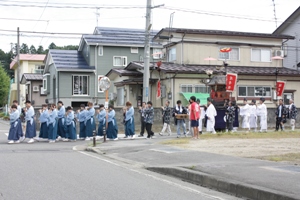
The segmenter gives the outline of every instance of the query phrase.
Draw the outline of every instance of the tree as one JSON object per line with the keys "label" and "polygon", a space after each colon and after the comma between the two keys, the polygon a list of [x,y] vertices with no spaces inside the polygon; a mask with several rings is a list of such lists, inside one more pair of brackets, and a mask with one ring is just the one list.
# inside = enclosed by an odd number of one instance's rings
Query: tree
{"label": "tree", "polygon": [[29,49],[27,44],[23,43],[22,44],[20,48],[20,53],[23,54],[28,54],[29,53]]}
{"label": "tree", "polygon": [[0,67],[0,87],[1,85],[0,90],[0,107],[3,107],[8,101],[8,97],[10,85],[10,78],[3,67],[2,66],[1,64]]}
{"label": "tree", "polygon": [[48,49],[57,49],[57,45],[56,47],[55,43],[52,42],[49,46]]}
{"label": "tree", "polygon": [[36,48],[34,47],[36,46],[31,45],[29,49],[29,53],[32,54],[36,54],[37,52]]}
{"label": "tree", "polygon": [[38,48],[36,53],[39,54],[44,54],[45,52],[43,46],[40,45]]}

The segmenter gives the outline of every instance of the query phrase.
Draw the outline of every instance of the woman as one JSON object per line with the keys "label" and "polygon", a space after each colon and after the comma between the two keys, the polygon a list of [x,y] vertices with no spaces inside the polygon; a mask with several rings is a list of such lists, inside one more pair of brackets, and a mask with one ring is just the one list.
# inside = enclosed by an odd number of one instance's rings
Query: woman
{"label": "woman", "polygon": [[93,132],[95,129],[95,119],[94,121],[95,110],[93,106],[93,104],[94,103],[90,102],[88,103],[88,107],[86,111],[86,117],[85,121],[86,129],[86,140],[90,140],[93,136]]}
{"label": "woman", "polygon": [[118,135],[118,131],[117,124],[115,118],[115,114],[114,107],[113,105],[109,105],[109,108],[106,116],[107,126],[107,140],[118,140],[117,133]]}
{"label": "woman", "polygon": [[20,115],[16,105],[12,105],[11,107],[10,116],[10,128],[8,138],[9,141],[8,144],[19,143],[20,143],[20,136],[23,134],[22,129],[21,121],[19,117],[20,117]]}
{"label": "woman", "polygon": [[34,143],[34,139],[32,138],[36,137],[36,127],[34,118],[35,114],[34,109],[31,105],[31,103],[30,101],[26,101],[26,108],[25,112],[26,112],[25,118],[26,124],[26,133],[25,137],[28,138],[29,138],[28,144]]}
{"label": "woman", "polygon": [[125,138],[127,138],[134,139],[135,137],[135,133],[134,116],[134,109],[131,103],[129,101],[127,102],[126,103],[126,109],[124,109],[125,117]]}
{"label": "woman", "polygon": [[56,108],[56,105],[54,104],[52,104],[48,112],[49,112],[49,120],[48,131],[48,135],[49,143],[55,143],[56,137],[57,137],[58,121],[58,112]]}
{"label": "woman", "polygon": [[77,118],[80,124],[79,125],[80,127],[79,138],[84,140],[86,137],[86,127],[85,123],[86,115],[85,105],[83,104],[80,105],[80,110],[77,111],[78,115],[77,113]]}
{"label": "woman", "polygon": [[40,114],[39,120],[41,124],[40,129],[40,131],[39,138],[48,139],[48,131],[49,117],[49,113],[47,108],[47,104],[43,104],[42,107],[43,108],[39,110]]}
{"label": "woman", "polygon": [[68,106],[66,110],[66,138],[62,141],[66,142],[70,140],[69,139],[72,141],[76,141],[77,137],[76,130],[76,128],[74,120],[74,113],[72,109],[72,107]]}
{"label": "woman", "polygon": [[105,117],[106,119],[106,112],[104,108],[104,105],[102,104],[99,105],[100,110],[97,110],[97,117],[99,124],[98,129],[98,133],[96,139],[98,139],[98,140],[102,138],[103,138],[104,135],[103,130],[104,125],[105,127],[106,122]]}

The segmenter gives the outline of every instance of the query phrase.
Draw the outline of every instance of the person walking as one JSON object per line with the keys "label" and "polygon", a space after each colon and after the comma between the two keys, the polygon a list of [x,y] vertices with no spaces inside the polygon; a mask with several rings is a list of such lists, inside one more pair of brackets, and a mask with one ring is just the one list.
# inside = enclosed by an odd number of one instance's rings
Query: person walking
{"label": "person walking", "polygon": [[286,117],[287,113],[285,106],[283,104],[283,100],[281,99],[279,99],[278,104],[279,104],[275,112],[276,118],[276,127],[275,131],[278,131],[280,126],[282,132],[284,129],[284,127],[283,122],[286,121]]}
{"label": "person walking", "polygon": [[251,104],[249,106],[249,114],[250,112],[249,120],[249,124],[250,130],[253,129],[254,129],[255,133],[257,130],[257,111],[256,100],[253,99],[251,102]]}
{"label": "person walking", "polygon": [[239,105],[238,107],[240,110],[240,115],[243,117],[242,128],[246,130],[246,133],[248,133],[250,129],[249,116],[250,118],[250,107],[248,103],[246,98],[244,98],[244,106],[240,107]]}
{"label": "person walking", "polygon": [[17,109],[19,113],[19,117],[21,121],[22,124],[23,122],[23,126],[21,123],[22,128],[22,132],[20,136],[20,140],[19,138],[20,142],[21,142],[25,140],[24,131],[25,133],[25,122],[24,124],[25,120],[25,113],[24,111],[18,103],[18,102],[19,101],[15,100],[12,102],[14,103],[12,104],[17,106]]}
{"label": "person walking", "polygon": [[58,112],[56,108],[56,106],[55,104],[51,104],[51,106],[48,112],[49,112],[49,120],[48,131],[48,135],[49,143],[55,143],[55,141],[57,137],[58,118]]}
{"label": "person walking", "polygon": [[225,114],[226,128],[226,132],[232,132],[233,130],[233,125],[235,118],[235,108],[232,104],[232,101],[230,101],[229,100],[228,105],[226,108]]}
{"label": "person walking", "polygon": [[199,133],[198,129],[199,123],[200,114],[199,111],[199,107],[197,103],[196,102],[196,98],[195,96],[191,96],[190,99],[192,103],[191,104],[190,117],[191,123],[191,127],[193,130],[193,139],[199,139]]}
{"label": "person walking", "polygon": [[25,118],[26,124],[26,133],[25,137],[30,139],[29,140],[28,143],[34,143],[34,139],[36,136],[36,126],[34,118],[35,114],[34,109],[31,105],[31,101],[28,100],[24,103],[26,104],[26,108],[25,112],[26,112]]}
{"label": "person walking", "polygon": [[207,119],[207,123],[206,128],[207,132],[209,132],[213,134],[216,134],[215,127],[214,129],[215,125],[215,118],[217,115],[217,114],[216,110],[213,104],[212,105],[212,100],[209,96],[207,99],[208,105],[206,112]]}
{"label": "person walking", "polygon": [[43,108],[39,110],[40,114],[39,120],[40,124],[40,130],[39,137],[38,137],[34,139],[39,141],[42,137],[44,139],[48,139],[48,133],[49,117],[48,106],[47,104],[43,104],[42,107]]}
{"label": "person walking", "polygon": [[183,134],[186,138],[186,128],[185,119],[182,118],[178,118],[177,120],[176,116],[179,114],[187,114],[187,112],[186,108],[184,108],[181,104],[181,102],[182,101],[178,100],[176,105],[173,110],[174,112],[173,116],[175,117],[175,125],[177,126],[177,137],[180,137],[181,135],[180,129],[182,128]]}
{"label": "person walking", "polygon": [[154,139],[154,132],[152,130],[152,126],[154,118],[154,110],[152,106],[152,102],[150,101],[147,102],[147,107],[144,111],[145,115],[145,121],[146,125],[147,137],[149,139]]}
{"label": "person walking", "polygon": [[260,118],[260,132],[267,132],[267,108],[264,102],[265,102],[265,99],[264,98],[260,98],[260,105],[257,106],[257,111]]}
{"label": "person walking", "polygon": [[99,125],[98,126],[98,130],[96,138],[98,140],[104,137],[103,127],[104,129],[106,122],[106,110],[104,109],[104,105],[102,104],[99,105],[99,110],[97,110],[97,117]]}
{"label": "person walking", "polygon": [[134,139],[135,137],[135,132],[134,115],[134,109],[131,103],[131,102],[127,101],[129,102],[126,102],[125,115],[125,138]]}
{"label": "person walking", "polygon": [[90,140],[93,136],[93,132],[95,129],[95,119],[94,121],[95,110],[93,106],[93,103],[92,102],[88,102],[88,108],[86,110],[85,115],[86,113],[85,120],[85,124],[86,128],[85,126],[86,132],[86,140]]}
{"label": "person walking", "polygon": [[9,140],[8,144],[20,143],[20,138],[22,137],[21,135],[23,134],[21,122],[20,118],[20,114],[16,105],[14,104],[13,103],[9,112],[10,118],[10,128],[8,136],[8,140]]}
{"label": "person walking", "polygon": [[140,135],[137,137],[144,137],[145,127],[145,116],[144,111],[146,108],[146,102],[144,102],[143,101],[142,106],[139,107],[139,111],[140,115],[141,119],[140,117],[141,124],[141,128]]}
{"label": "person walking", "polygon": [[58,113],[58,120],[57,137],[57,141],[64,139],[65,139],[65,113],[66,111],[62,101],[58,101],[57,105]]}
{"label": "person walking", "polygon": [[172,109],[169,106],[169,102],[168,99],[165,103],[165,107],[162,107],[162,111],[163,125],[162,131],[158,134],[162,137],[165,132],[167,129],[168,135],[169,137],[171,134],[171,129],[170,125],[171,113]]}
{"label": "person walking", "polygon": [[288,113],[290,121],[291,129],[291,131],[294,131],[295,129],[295,124],[297,116],[297,109],[295,105],[294,106],[294,101],[295,100],[291,99],[289,101],[289,111]]}
{"label": "person walking", "polygon": [[86,113],[87,111],[85,109],[85,105],[83,104],[80,105],[80,110],[77,111],[77,119],[79,123],[79,138],[83,140],[86,139],[86,127],[85,123],[86,119]]}
{"label": "person walking", "polygon": [[117,124],[115,118],[115,112],[114,107],[113,105],[109,105],[108,110],[106,115],[107,127],[106,131],[107,135],[107,140],[118,140],[117,133],[118,135],[118,131]]}
{"label": "person walking", "polygon": [[76,130],[76,125],[74,120],[75,118],[73,110],[71,106],[68,106],[66,110],[66,136],[64,140],[62,141],[67,142],[70,140],[73,141],[76,141],[77,137]]}

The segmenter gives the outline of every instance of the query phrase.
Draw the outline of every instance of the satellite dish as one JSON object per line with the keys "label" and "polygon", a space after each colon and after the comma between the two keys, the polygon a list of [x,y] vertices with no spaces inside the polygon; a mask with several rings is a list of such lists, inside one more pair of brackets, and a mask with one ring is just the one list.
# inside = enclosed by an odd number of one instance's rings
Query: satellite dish
{"label": "satellite dish", "polygon": [[110,87],[110,83],[111,85],[110,79],[107,77],[102,77],[99,81],[99,87],[101,91],[105,91],[109,89]]}

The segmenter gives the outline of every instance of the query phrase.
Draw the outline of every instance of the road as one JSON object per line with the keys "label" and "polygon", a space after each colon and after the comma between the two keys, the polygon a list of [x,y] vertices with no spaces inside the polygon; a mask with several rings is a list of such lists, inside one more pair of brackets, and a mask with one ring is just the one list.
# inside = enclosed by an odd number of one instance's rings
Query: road
{"label": "road", "polygon": [[137,166],[124,162],[107,158],[100,155],[83,151],[86,141],[68,142],[61,142],[53,144],[42,142],[31,144],[24,143],[11,145],[7,144],[7,138],[8,126],[0,122],[0,199],[11,200],[33,200],[48,199],[63,200],[70,199],[74,200],[97,199],[112,199],[116,200],[127,199],[133,200],[150,199],[170,199],[174,200],[193,199],[209,200],[238,199],[238,198],[204,188],[169,177],[151,172],[145,169],[141,166]]}

